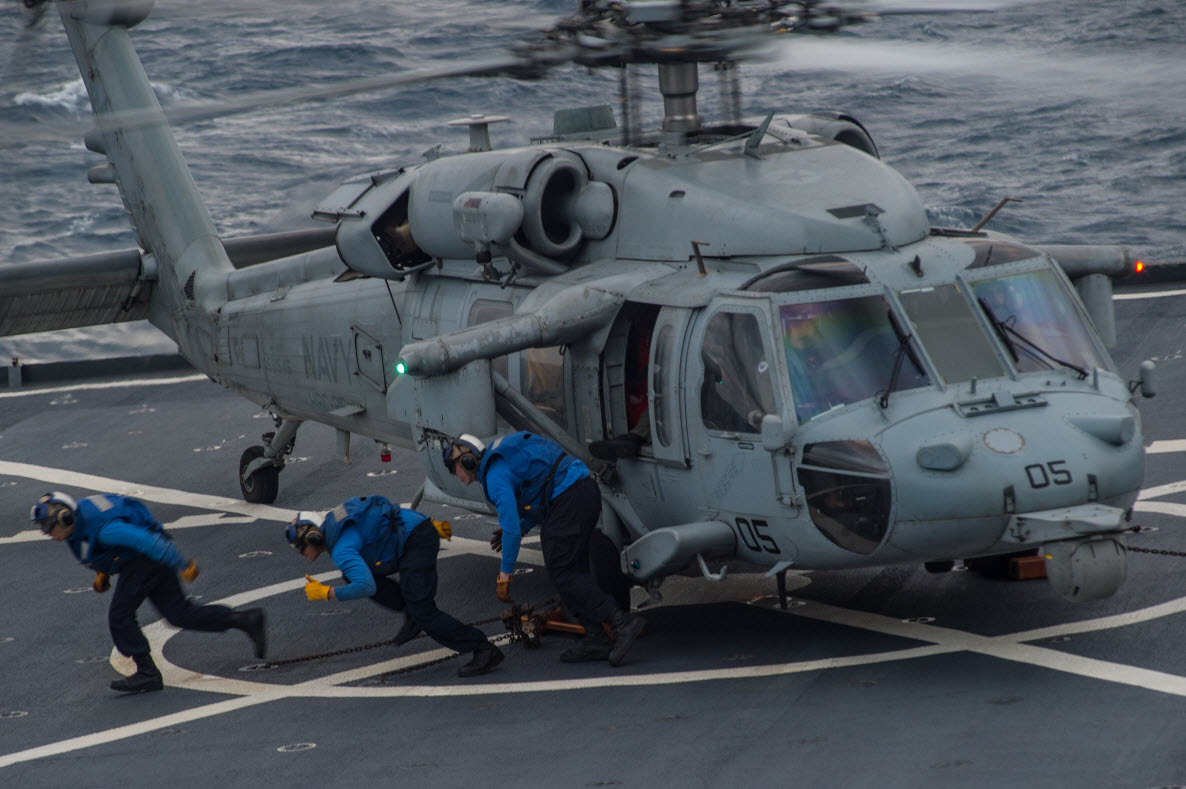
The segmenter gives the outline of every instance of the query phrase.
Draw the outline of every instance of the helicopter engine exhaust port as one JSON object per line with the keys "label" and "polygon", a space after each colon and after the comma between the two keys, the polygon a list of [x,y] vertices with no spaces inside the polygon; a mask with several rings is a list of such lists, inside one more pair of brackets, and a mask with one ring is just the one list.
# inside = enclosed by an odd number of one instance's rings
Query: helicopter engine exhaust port
{"label": "helicopter engine exhaust port", "polygon": [[1063,541],[1043,545],[1040,552],[1045,559],[1046,572],[1051,585],[1057,593],[1065,599],[1072,602],[1100,599],[1111,596],[1126,577],[1126,544],[1122,535]]}
{"label": "helicopter engine exhaust port", "polygon": [[564,260],[575,254],[583,240],[583,230],[576,217],[576,203],[589,181],[585,172],[572,161],[554,157],[541,161],[530,176],[523,199],[523,233],[531,250],[550,258]]}

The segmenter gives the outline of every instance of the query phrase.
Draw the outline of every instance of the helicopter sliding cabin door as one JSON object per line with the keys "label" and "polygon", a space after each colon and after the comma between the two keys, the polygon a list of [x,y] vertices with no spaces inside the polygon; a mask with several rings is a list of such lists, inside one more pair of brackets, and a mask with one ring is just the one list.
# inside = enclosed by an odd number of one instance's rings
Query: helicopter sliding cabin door
{"label": "helicopter sliding cabin door", "polygon": [[[625,304],[609,334],[601,357],[603,392],[605,441],[594,442],[590,451],[604,459],[612,459],[618,468],[620,484],[641,519],[653,528],[686,521],[690,502],[686,486],[691,485],[681,396],[688,327],[694,314],[688,309],[637,303]],[[597,445],[605,446],[603,455]]]}

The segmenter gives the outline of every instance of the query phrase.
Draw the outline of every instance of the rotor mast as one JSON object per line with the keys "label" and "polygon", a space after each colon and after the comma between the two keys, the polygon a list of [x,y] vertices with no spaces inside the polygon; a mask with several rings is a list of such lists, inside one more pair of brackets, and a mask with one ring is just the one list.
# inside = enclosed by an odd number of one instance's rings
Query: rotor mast
{"label": "rotor mast", "polygon": [[699,88],[698,63],[691,62],[658,63],[659,87],[664,101],[664,117],[661,131],[685,135],[695,134],[701,127],[701,118],[698,113],[697,102],[697,93]]}

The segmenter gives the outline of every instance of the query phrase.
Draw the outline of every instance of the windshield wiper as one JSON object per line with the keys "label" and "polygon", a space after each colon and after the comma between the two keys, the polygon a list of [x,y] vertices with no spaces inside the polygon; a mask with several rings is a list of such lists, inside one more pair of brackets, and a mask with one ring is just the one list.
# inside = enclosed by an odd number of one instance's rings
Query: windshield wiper
{"label": "windshield wiper", "polygon": [[887,310],[887,316],[899,343],[895,356],[891,376],[886,388],[879,399],[879,405],[883,410],[888,407],[888,399],[891,393],[895,390],[903,359],[908,355],[920,375],[925,375],[921,365],[910,346],[911,335],[907,335],[900,326],[892,310]]}
{"label": "windshield wiper", "polygon": [[[978,302],[993,326],[998,336],[1006,347],[1015,363],[1019,363],[1018,347],[1013,338],[1025,344],[1021,349],[1034,358],[1040,360],[1044,358],[1049,361],[1075,371],[1081,379],[1085,379],[1089,373],[1085,368],[1055,356],[1015,329],[1009,322],[998,319],[992,309],[981,297]],[[1012,316],[1007,320],[1014,320]]]}

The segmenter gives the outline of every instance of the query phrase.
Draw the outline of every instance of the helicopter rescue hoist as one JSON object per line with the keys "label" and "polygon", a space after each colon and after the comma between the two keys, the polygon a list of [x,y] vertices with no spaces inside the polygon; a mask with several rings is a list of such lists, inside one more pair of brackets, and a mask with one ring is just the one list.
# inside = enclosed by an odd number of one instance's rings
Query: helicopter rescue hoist
{"label": "helicopter rescue hoist", "polygon": [[[492,149],[486,127],[503,116],[467,117],[471,151],[369,173],[343,182],[312,212],[327,228],[224,242],[216,233],[131,44],[129,32],[152,4],[78,0],[58,5],[97,115],[86,147],[102,156],[132,218],[141,249],[73,263],[5,266],[0,331],[7,334],[145,317],[177,342],[181,354],[208,377],[267,409],[278,420],[275,432],[243,454],[238,472],[246,500],[270,503],[299,425],[310,420],[335,428],[345,458],[351,434],[420,451],[426,478],[417,498],[488,512],[484,500],[449,476],[438,461],[443,439],[466,432],[485,440],[515,429],[552,438],[595,470],[602,489],[602,546],[610,545],[607,582],[657,586],[664,577],[686,571],[721,580],[728,566],[758,566],[777,579],[785,602],[785,573],[910,562],[940,567],[954,560],[1038,552],[1054,589],[1071,601],[1108,596],[1125,579],[1125,529],[1143,480],[1144,446],[1134,393],[1154,394],[1151,361],[1131,385],[1107,354],[1114,337],[1110,284],[1136,265],[1125,247],[1036,246],[985,228],[933,227],[916,189],[882,160],[867,127],[844,112],[738,114],[737,64],[773,35],[824,33],[869,17],[809,1],[582,2],[574,14],[493,58],[392,78],[391,85],[462,75],[538,77],[559,64],[621,70],[621,126],[608,106],[558,112],[553,135],[522,148]],[[634,81],[653,66],[665,111],[659,129],[643,130]],[[720,122],[706,122],[697,103],[701,65],[714,68],[728,100]],[[69,310],[101,286],[103,307]]]}

